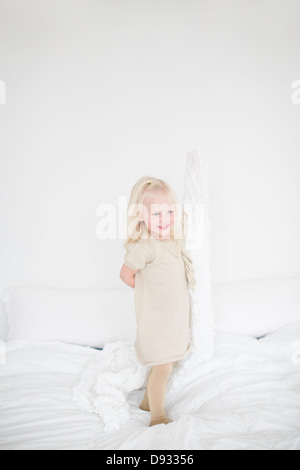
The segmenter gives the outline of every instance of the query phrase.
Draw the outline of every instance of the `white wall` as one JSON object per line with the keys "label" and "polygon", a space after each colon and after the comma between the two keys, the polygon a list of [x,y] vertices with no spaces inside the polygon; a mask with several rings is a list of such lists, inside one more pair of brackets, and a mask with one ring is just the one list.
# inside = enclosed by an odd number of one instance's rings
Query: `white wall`
{"label": "white wall", "polygon": [[299,183],[300,171],[300,105],[292,101],[292,84],[300,78],[299,54],[300,50],[299,0],[0,0],[0,79],[6,84],[6,104],[0,106],[0,285],[40,285],[64,287],[124,287],[118,276],[124,254],[121,240],[98,240],[96,233],[97,222],[96,211],[100,203],[114,204],[118,212],[119,196],[129,197],[131,187],[140,176],[148,174],[165,179],[172,184],[181,198],[186,152],[194,148],[206,159],[209,169],[212,269],[213,282],[219,282],[269,276],[300,274],[300,187]]}

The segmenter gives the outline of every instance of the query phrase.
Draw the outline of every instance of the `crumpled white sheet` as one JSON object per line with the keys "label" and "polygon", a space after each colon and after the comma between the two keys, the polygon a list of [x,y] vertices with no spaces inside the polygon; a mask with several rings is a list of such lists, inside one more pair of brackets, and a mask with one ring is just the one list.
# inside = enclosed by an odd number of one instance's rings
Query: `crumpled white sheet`
{"label": "crumpled white sheet", "polygon": [[174,391],[166,390],[166,412],[173,422],[166,426],[149,427],[150,414],[137,408],[144,392],[136,390],[129,394],[130,420],[117,431],[113,433],[104,432],[103,420],[95,414],[81,411],[72,400],[72,388],[79,383],[81,375],[87,365],[103,352],[91,348],[57,341],[31,340],[18,340],[6,342],[6,364],[0,365],[0,450],[65,450],[164,450],[244,450],[300,450],[300,323],[288,325],[259,340],[243,334],[216,332],[214,358],[193,368],[183,382]]}
{"label": "crumpled white sheet", "polygon": [[[186,358],[175,363],[168,385],[169,390],[173,390],[177,385],[183,381],[186,375],[195,365],[209,360],[213,357],[214,347],[214,327],[211,299],[209,228],[207,178],[207,167],[199,158],[197,151],[187,153],[186,168],[184,182],[183,208],[187,218],[187,237],[185,243],[185,249],[193,261],[196,283],[194,291],[190,291],[191,313],[191,345],[190,352]],[[150,368],[140,364],[135,352],[134,343],[120,342],[106,344],[96,359],[87,365],[79,383],[73,390],[73,397],[78,406],[85,411],[95,413],[103,418],[105,432],[112,432],[116,430],[129,419],[129,406],[127,402],[127,397],[130,392],[141,388],[145,388]]]}

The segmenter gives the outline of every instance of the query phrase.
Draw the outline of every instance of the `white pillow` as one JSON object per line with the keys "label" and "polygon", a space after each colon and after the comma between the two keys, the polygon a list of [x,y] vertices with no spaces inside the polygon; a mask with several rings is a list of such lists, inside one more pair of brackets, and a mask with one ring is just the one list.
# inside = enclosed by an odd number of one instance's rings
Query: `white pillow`
{"label": "white pillow", "polygon": [[4,291],[6,298],[5,307],[8,319],[8,341],[19,339],[55,340],[101,348],[108,342],[123,341],[133,341],[136,333],[136,326],[134,300],[134,291],[129,289],[89,289],[83,290],[25,287],[7,287]]}
{"label": "white pillow", "polygon": [[260,337],[273,332],[289,324],[300,322],[300,276],[293,277],[283,277],[252,280],[223,284],[215,284],[212,289],[212,303],[214,314],[216,331],[222,332],[239,333],[256,337]]}

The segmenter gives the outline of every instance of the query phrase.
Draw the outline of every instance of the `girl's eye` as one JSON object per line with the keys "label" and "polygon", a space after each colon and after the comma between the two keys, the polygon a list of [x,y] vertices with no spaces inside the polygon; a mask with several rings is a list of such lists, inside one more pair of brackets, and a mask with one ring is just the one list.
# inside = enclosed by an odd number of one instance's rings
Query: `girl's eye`
{"label": "girl's eye", "polygon": [[[154,213],[151,215],[158,216],[159,216],[159,213]],[[170,214],[174,212],[175,211],[169,210],[168,213]]]}

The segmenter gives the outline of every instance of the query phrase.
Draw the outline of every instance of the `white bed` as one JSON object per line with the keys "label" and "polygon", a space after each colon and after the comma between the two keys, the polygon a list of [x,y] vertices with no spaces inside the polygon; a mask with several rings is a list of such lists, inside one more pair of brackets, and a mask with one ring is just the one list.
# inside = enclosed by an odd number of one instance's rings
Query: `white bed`
{"label": "white bed", "polygon": [[[104,433],[103,421],[98,415],[80,410],[72,399],[73,391],[88,363],[103,352],[90,346],[101,336],[101,342],[120,340],[130,341],[134,336],[133,292],[129,290],[78,292],[29,288],[14,288],[12,301],[5,303],[9,326],[8,336],[5,330],[5,319],[2,311],[2,340],[0,347],[0,449],[90,449],[123,450],[282,449],[300,449],[300,277],[294,277],[217,285],[213,287],[213,302],[216,328],[214,359],[193,368],[175,390],[167,390],[166,412],[174,422],[149,428],[150,414],[138,408],[144,392],[140,389],[131,392],[128,397],[131,415],[130,420],[114,433]],[[97,330],[99,325],[106,325],[106,329]],[[69,322],[72,315],[73,320],[72,329]],[[6,290],[1,290],[4,301]]]}

